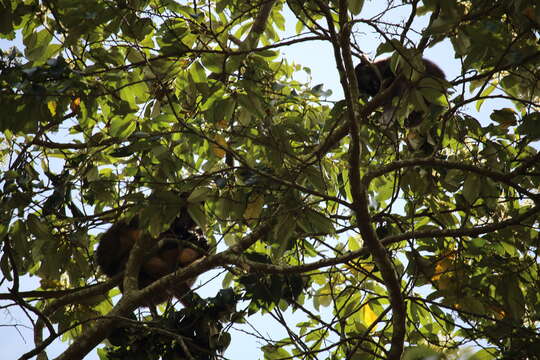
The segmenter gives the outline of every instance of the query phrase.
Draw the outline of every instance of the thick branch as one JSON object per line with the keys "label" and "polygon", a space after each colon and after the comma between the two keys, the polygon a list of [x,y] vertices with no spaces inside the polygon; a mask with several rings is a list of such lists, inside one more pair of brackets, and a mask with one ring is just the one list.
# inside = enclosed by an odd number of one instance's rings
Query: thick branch
{"label": "thick branch", "polygon": [[515,189],[520,193],[527,196],[532,199],[539,199],[539,196],[527,190],[511,180],[514,174],[507,174],[489,169],[461,162],[456,162],[441,160],[430,158],[420,158],[416,159],[412,159],[396,161],[384,166],[379,166],[377,170],[368,172],[365,176],[363,181],[369,184],[369,182],[375,178],[400,169],[415,166],[427,166],[440,167],[448,169],[457,169],[467,171],[489,178],[509,186]]}
{"label": "thick branch", "polygon": [[[99,296],[106,292],[118,284],[120,280],[120,276],[118,276],[105,283],[95,285],[85,288],[72,290],[68,293],[60,298],[50,303],[42,312],[45,317],[48,317],[54,314],[60,308],[68,304],[75,304],[89,299],[95,296]],[[42,336],[43,336],[42,331],[45,324],[42,318],[38,318],[34,330],[34,342],[36,347],[31,351],[21,356],[20,359],[29,359],[39,354],[51,343],[58,337],[51,333],[44,342]],[[37,293],[43,293],[39,291],[31,291],[29,292],[20,293],[21,296],[35,297]],[[47,293],[56,293],[54,292],[44,292]]]}
{"label": "thick branch", "polygon": [[[325,154],[338,144],[349,132],[350,128],[350,123],[345,119],[346,115],[345,113],[341,122],[340,120],[341,125],[334,132],[330,133],[322,143],[314,150],[313,155],[316,159],[322,158]],[[388,99],[395,89],[399,84],[399,81],[395,81],[382,92],[380,92],[361,108],[358,114],[359,119],[366,118],[378,108],[388,101]]]}
{"label": "thick branch", "polygon": [[242,44],[241,49],[248,49],[246,50],[254,49],[257,45],[261,36],[265,30],[267,21],[270,15],[272,9],[276,1],[274,0],[269,0],[265,1],[263,0],[263,5],[262,3],[261,9],[254,21],[253,25],[250,32]]}
{"label": "thick branch", "polygon": [[108,336],[115,325],[115,317],[126,315],[135,309],[148,298],[152,297],[153,294],[162,292],[171,287],[175,283],[180,283],[209,270],[226,264],[228,256],[239,254],[249,247],[271,229],[269,223],[265,223],[256,230],[251,235],[247,236],[229,249],[218,254],[206,257],[196,261],[188,266],[164,277],[145,288],[140,290],[134,290],[122,298],[106,316],[106,318],[97,320],[93,325],[73,342],[64,353],[62,353],[56,360],[81,359],[100,343],[104,339]]}
{"label": "thick branch", "polygon": [[349,81],[348,98],[349,133],[351,137],[351,144],[349,150],[349,178],[353,200],[353,209],[356,215],[357,226],[367,247],[371,254],[375,263],[378,267],[385,285],[388,291],[389,299],[392,310],[392,322],[393,328],[390,348],[387,354],[387,359],[394,360],[399,360],[403,351],[405,334],[406,316],[406,307],[401,292],[400,281],[394,269],[393,264],[386,249],[379,240],[373,227],[368,207],[369,201],[367,192],[368,184],[361,181],[360,169],[361,143],[359,135],[360,120],[365,118],[359,118],[358,104],[356,100],[358,96],[358,91],[350,47],[350,25],[347,18],[347,5],[345,0],[341,0],[339,13],[341,34],[339,47],[343,53],[343,60]]}
{"label": "thick branch", "polygon": [[[402,241],[411,239],[430,238],[458,237],[467,236],[472,237],[494,232],[509,227],[517,225],[540,212],[540,206],[530,209],[522,214],[500,222],[469,228],[433,230],[408,232],[383,238],[380,241],[385,248],[391,245]],[[301,265],[291,266],[276,265],[251,261],[242,257],[233,256],[224,254],[227,263],[236,265],[248,271],[264,273],[304,273],[315,270],[319,270],[326,267],[345,263],[369,255],[369,248],[365,246],[355,251],[345,253],[346,254]]]}

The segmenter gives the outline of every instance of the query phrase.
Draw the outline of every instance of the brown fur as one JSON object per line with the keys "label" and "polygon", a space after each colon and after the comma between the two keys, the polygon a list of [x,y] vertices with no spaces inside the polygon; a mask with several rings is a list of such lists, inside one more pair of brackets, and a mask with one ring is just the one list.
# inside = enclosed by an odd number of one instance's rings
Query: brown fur
{"label": "brown fur", "polygon": [[[392,84],[397,77],[391,70],[391,58],[386,58],[372,63],[362,62],[356,66],[355,71],[357,79],[359,91],[370,96],[374,96]],[[387,101],[383,106],[385,115],[383,122],[386,126],[390,121],[394,110],[392,103],[393,98],[402,94],[411,86],[410,82],[403,76],[393,89],[394,89],[389,96]],[[423,76],[438,79],[445,79],[445,74],[438,66],[428,59],[423,58],[422,61],[425,68]],[[413,127],[419,125],[423,118],[423,114],[419,111],[414,110],[405,121],[405,127]],[[423,99],[428,103],[427,99]]]}
{"label": "brown fur", "polygon": [[[164,240],[161,247],[151,252],[143,261],[139,275],[139,288],[143,288],[162,277],[190,264],[204,255],[203,251],[208,249],[205,239],[193,229],[195,225],[191,219],[188,223],[184,218],[178,218],[171,224],[171,228],[152,240],[154,246],[159,240]],[[136,241],[143,235],[143,231],[139,228],[138,219],[136,218],[128,222],[122,219],[110,227],[101,237],[96,253],[96,260],[102,272],[111,278],[124,271],[131,250]],[[181,300],[189,291],[196,278],[193,278],[177,285],[162,294],[157,294],[151,298],[149,302],[154,305],[167,301],[174,296]],[[190,242],[194,247],[189,247]],[[121,284],[119,289],[123,290]]]}

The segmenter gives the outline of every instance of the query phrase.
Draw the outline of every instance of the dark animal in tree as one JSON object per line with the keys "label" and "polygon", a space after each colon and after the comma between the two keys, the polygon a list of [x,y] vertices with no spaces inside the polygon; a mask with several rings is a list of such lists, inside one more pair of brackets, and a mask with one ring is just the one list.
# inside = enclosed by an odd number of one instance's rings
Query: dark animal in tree
{"label": "dark animal in tree", "polygon": [[[145,239],[154,249],[149,249],[149,253],[143,260],[138,278],[139,288],[143,288],[162,277],[190,264],[203,256],[208,249],[208,245],[200,230],[185,210],[183,215],[176,218],[167,230],[155,238],[151,239]],[[136,241],[142,236],[147,236],[139,224],[139,217],[135,216],[131,221],[120,220],[109,228],[101,237],[96,253],[96,260],[102,272],[111,278],[124,271],[132,248]],[[162,294],[154,295],[149,301],[149,305],[155,305],[168,300],[174,296],[185,303],[186,296],[194,282],[194,278],[176,285]],[[122,282],[119,287],[122,291]]]}
{"label": "dark animal in tree", "polygon": [[[384,113],[381,123],[388,125],[392,120],[393,115],[395,112],[395,107],[392,103],[393,98],[404,95],[413,85],[413,84],[399,67],[396,73],[392,71],[391,62],[391,57],[371,63],[362,61],[355,69],[358,85],[360,93],[365,95],[374,96],[388,87],[397,79],[398,83],[393,86],[393,89],[383,104]],[[415,69],[419,71],[423,70],[421,79],[430,78],[437,81],[428,83],[433,86],[442,93],[444,90],[445,73],[435,64],[427,59],[422,59],[423,69]],[[410,113],[405,122],[405,127],[413,127],[419,125],[422,121],[424,117],[423,111],[416,109]],[[424,97],[425,104],[430,105],[430,101]]]}

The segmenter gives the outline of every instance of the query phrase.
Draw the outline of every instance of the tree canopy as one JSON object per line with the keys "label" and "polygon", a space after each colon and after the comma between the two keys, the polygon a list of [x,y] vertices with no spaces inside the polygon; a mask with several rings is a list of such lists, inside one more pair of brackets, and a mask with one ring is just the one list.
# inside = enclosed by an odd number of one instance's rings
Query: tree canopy
{"label": "tree canopy", "polygon": [[[540,154],[537,150],[540,137],[540,5],[528,0],[419,0],[371,2],[360,0],[218,0],[214,1],[134,0],[1,0],[0,5],[0,37],[23,45],[0,51],[0,157],[0,231],[3,310],[22,309],[33,329],[34,348],[20,357],[46,359],[49,346],[58,339],[68,342],[59,359],[81,359],[104,341],[107,347],[96,350],[102,359],[205,359],[226,357],[229,341],[257,344],[266,359],[535,359],[540,353],[540,281],[539,274]],[[97,267],[94,254],[100,235],[114,222],[138,215],[145,232],[156,237],[179,213],[189,213],[212,246],[202,259],[139,290],[130,286],[119,296],[119,278],[107,279]],[[344,97],[329,102],[329,88],[297,80],[298,71],[320,72],[326,69],[306,69],[281,55],[280,49],[310,42],[330,44]],[[178,282],[217,269],[222,273],[211,297],[198,299],[197,306],[184,308],[173,301],[148,312],[144,300]],[[388,56],[398,82],[408,85],[406,91],[392,99],[389,89],[369,98],[358,89],[354,67],[361,59]],[[423,52],[443,42],[450,42],[448,57],[460,60],[457,76],[446,79],[442,93],[425,84]],[[418,127],[405,126],[407,115],[420,108],[424,117]],[[295,36],[284,36],[286,11],[295,17]],[[21,289],[27,276],[39,278],[39,287],[29,292]],[[395,108],[392,122],[382,122],[381,104]],[[369,54],[364,42],[368,35],[378,38],[377,52]],[[265,319],[266,329],[249,326],[255,313]],[[124,284],[139,268],[127,265]],[[288,335],[272,337],[274,327]],[[382,9],[367,16],[370,6]]]}

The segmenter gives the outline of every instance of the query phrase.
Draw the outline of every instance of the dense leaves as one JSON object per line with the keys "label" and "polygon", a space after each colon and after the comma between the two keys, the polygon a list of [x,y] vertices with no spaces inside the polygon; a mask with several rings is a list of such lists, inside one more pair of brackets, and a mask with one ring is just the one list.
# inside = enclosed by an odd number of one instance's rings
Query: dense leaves
{"label": "dense leaves", "polygon": [[204,300],[196,298],[192,300],[192,306],[176,311],[170,311],[166,316],[160,318],[156,321],[150,321],[143,323],[137,323],[137,319],[134,315],[123,324],[114,329],[107,339],[111,345],[100,351],[102,357],[113,359],[170,359],[189,358],[205,360],[212,359],[215,353],[222,352],[230,344],[230,334],[224,330],[221,321],[229,320],[234,309],[235,295],[231,288],[220,291],[216,297]]}
{"label": "dense leaves", "polygon": [[[0,52],[1,159],[0,182],[0,266],[4,279],[0,298],[32,315],[35,348],[22,357],[42,357],[56,338],[72,341],[60,358],[81,358],[109,337],[108,347],[99,351],[100,358],[181,359],[213,358],[228,347],[233,325],[243,344],[258,343],[266,358],[400,359],[451,358],[486,359],[533,359],[540,351],[539,238],[540,134],[540,6],[531,1],[441,0],[372,2],[347,0],[288,1],[58,0],[0,0],[0,37],[15,45]],[[213,249],[202,260],[139,291],[127,291],[119,302],[115,280],[106,280],[94,262],[94,249],[107,224],[138,214],[149,235],[160,234],[184,208],[203,230]],[[165,291],[168,285],[216,268],[223,269],[222,286],[230,289],[184,310],[171,305],[133,313],[153,291]],[[371,55],[391,55],[392,69],[408,87],[394,99],[358,96],[353,66],[368,52],[367,42],[376,38]],[[447,92],[434,91],[421,60],[426,49],[447,44],[445,55],[461,65],[443,85]],[[325,68],[304,69],[280,54],[281,47],[322,42],[332,45]],[[296,74],[324,72],[336,63],[345,99],[326,100],[333,92],[324,85],[300,82]],[[404,122],[416,108],[426,115],[413,129]],[[391,122],[385,121],[380,105],[386,102],[396,108]],[[20,290],[30,275],[41,283],[33,292]],[[250,323],[255,312],[264,317],[264,332]]]}

